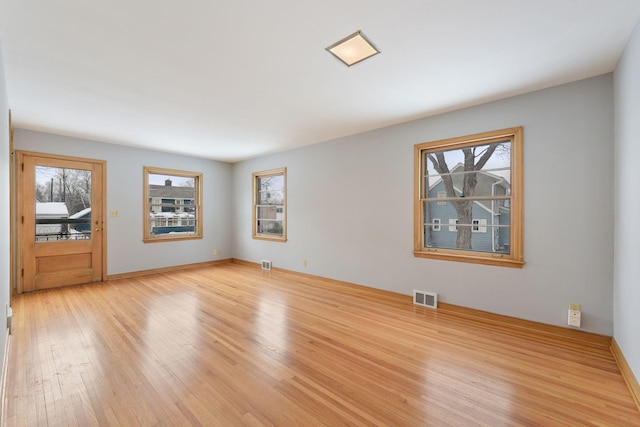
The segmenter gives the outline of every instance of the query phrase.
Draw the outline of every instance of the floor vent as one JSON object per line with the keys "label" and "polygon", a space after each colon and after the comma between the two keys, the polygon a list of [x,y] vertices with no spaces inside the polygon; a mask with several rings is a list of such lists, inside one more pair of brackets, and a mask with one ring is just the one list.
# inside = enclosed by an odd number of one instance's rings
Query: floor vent
{"label": "floor vent", "polygon": [[437,302],[438,297],[437,293],[433,293],[429,292],[416,290],[414,288],[413,293],[413,304],[419,305],[431,308],[437,308],[438,303]]}
{"label": "floor vent", "polygon": [[271,270],[272,268],[272,263],[271,261],[267,261],[263,260],[261,263],[262,270]]}

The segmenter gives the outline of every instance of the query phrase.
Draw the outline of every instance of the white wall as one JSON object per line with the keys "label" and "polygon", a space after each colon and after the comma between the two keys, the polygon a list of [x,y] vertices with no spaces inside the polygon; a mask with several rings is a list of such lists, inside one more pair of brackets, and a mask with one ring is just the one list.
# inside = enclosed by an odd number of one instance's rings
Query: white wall
{"label": "white wall", "polygon": [[628,44],[615,72],[615,132],[616,138],[615,161],[615,216],[614,309],[614,336],[631,367],[636,378],[640,378],[640,321],[638,317],[640,309],[640,193],[638,186],[640,178],[640,22]]}
{"label": "white wall", "polygon": [[9,110],[7,96],[4,61],[2,46],[0,41],[0,230],[4,230],[0,234],[0,267],[0,361],[3,357],[6,344],[6,308],[10,300],[10,261],[9,257],[10,249],[10,240],[8,231],[10,228],[10,160],[8,110]]}
{"label": "white wall", "polygon": [[[234,257],[250,261],[272,260],[274,266],[408,294],[415,288],[438,292],[442,301],[464,306],[566,327],[568,303],[582,303],[584,330],[611,335],[613,331],[613,101],[613,77],[609,74],[500,101],[239,163],[233,166]],[[417,143],[499,129],[524,125],[524,268],[516,269],[415,258],[413,254],[413,146]],[[277,243],[251,239],[251,172],[287,166],[288,192],[288,243]]]}
{"label": "white wall", "polygon": [[[108,275],[202,262],[231,257],[230,182],[231,166],[226,163],[85,140],[31,131],[16,129],[14,139],[15,149],[96,159],[107,161],[107,253]],[[192,240],[143,244],[142,239],[143,207],[143,166],[151,166],[198,172],[203,172],[203,189],[204,239]],[[119,217],[108,217],[110,210],[119,210]],[[213,249],[222,249],[222,255],[212,256]]]}

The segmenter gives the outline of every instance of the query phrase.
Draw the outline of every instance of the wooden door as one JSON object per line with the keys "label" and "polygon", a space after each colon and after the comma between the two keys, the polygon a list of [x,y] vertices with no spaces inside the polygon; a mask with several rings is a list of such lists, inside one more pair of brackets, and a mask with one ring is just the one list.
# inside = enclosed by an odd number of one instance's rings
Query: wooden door
{"label": "wooden door", "polygon": [[18,250],[20,274],[18,282],[18,292],[25,292],[55,287],[100,281],[106,276],[104,257],[106,243],[104,233],[105,162],[101,161],[26,152],[17,152],[18,178]]}

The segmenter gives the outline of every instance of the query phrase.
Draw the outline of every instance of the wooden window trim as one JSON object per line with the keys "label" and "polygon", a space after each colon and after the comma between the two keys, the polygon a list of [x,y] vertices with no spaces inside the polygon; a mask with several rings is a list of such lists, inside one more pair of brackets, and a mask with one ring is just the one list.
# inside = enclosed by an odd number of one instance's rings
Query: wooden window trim
{"label": "wooden window trim", "polygon": [[[523,246],[523,127],[514,127],[505,129],[418,144],[414,145],[414,256],[416,257],[518,268],[524,266]],[[422,153],[426,150],[446,150],[486,144],[503,140],[507,138],[511,140],[511,195],[510,254],[501,254],[438,248],[429,248],[423,247],[423,227],[422,222],[424,205],[422,197]]]}
{"label": "wooden window trim", "polygon": [[[203,174],[198,172],[185,171],[163,168],[144,166],[143,171],[143,243],[150,243],[202,239],[203,237],[203,221],[202,198]],[[195,202],[193,205],[196,209],[196,225],[194,234],[190,235],[157,235],[153,236],[150,234],[149,201],[149,174],[154,174],[194,178],[195,182]]]}
{"label": "wooden window trim", "polygon": [[[287,242],[287,180],[286,167],[273,169],[252,173],[252,239],[280,242]],[[282,236],[275,236],[257,232],[257,182],[259,178],[282,175],[284,180],[283,189],[284,193],[283,210],[283,232]]]}

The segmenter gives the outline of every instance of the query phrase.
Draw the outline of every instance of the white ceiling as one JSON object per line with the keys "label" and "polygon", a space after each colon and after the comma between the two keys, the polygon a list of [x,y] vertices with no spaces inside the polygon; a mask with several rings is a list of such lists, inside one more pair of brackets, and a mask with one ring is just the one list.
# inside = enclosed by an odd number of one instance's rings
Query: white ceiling
{"label": "white ceiling", "polygon": [[[613,70],[640,15],[640,0],[325,0],[321,1],[283,0],[110,0],[0,0],[0,37],[4,51],[9,101],[16,127],[197,156],[232,162],[273,152],[285,150],[606,73]],[[323,49],[327,46],[360,29],[381,49],[382,54],[348,68]]]}

